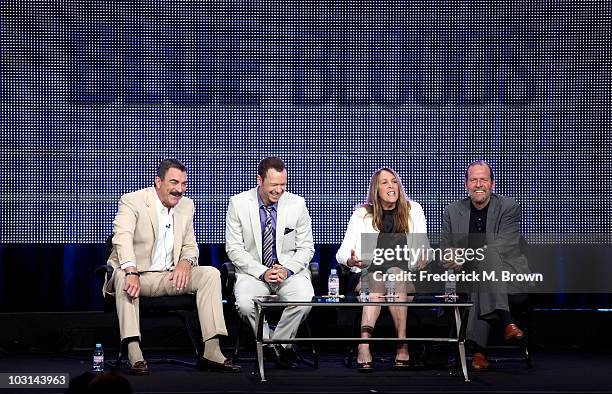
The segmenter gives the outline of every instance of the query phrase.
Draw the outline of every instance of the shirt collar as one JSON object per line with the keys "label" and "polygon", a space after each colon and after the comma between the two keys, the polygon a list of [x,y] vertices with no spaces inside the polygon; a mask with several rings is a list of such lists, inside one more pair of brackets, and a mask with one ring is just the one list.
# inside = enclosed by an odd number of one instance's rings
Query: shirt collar
{"label": "shirt collar", "polygon": [[156,197],[155,201],[157,212],[162,215],[174,216],[173,215],[174,211],[174,207],[169,209],[164,206],[156,192]]}
{"label": "shirt collar", "polygon": [[470,210],[472,214],[480,214],[485,215],[487,214],[490,203],[490,200],[489,202],[484,208],[480,209],[476,208],[472,202],[470,200]]}
{"label": "shirt collar", "polygon": [[[258,187],[256,192],[257,196],[258,204],[260,208],[266,207],[263,201],[260,196],[259,191],[259,187]],[[270,204],[270,208],[275,211],[277,210],[277,206],[278,204],[277,202],[271,205]]]}

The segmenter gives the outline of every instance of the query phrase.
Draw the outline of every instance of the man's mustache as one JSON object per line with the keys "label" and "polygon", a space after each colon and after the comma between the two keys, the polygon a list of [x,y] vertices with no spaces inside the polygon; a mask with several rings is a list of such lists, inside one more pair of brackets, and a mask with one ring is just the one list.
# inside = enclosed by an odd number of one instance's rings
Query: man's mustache
{"label": "man's mustache", "polygon": [[170,192],[170,194],[176,197],[182,197],[183,193],[174,191],[175,192]]}

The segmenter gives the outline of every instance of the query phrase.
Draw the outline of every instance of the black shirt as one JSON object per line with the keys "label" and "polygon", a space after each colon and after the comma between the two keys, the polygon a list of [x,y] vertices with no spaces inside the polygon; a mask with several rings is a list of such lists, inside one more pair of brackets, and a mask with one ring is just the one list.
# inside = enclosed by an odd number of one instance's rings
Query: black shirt
{"label": "black shirt", "polygon": [[395,218],[397,211],[397,207],[394,208],[390,210],[383,210],[383,216],[382,221],[383,229],[379,232],[384,233],[394,233]]}
{"label": "black shirt", "polygon": [[[397,233],[395,230],[395,221],[397,213],[397,206],[391,210],[383,210],[382,224],[382,228],[377,238],[377,243],[376,247],[380,249],[394,249],[398,246],[401,247],[406,244],[406,235],[403,233]],[[376,269],[384,270],[392,266],[403,266],[406,264],[391,258],[391,260],[385,260],[384,264]]]}
{"label": "black shirt", "polygon": [[486,243],[486,227],[488,208],[488,204],[482,209],[477,209],[472,203],[471,206],[470,218],[469,227],[469,231],[468,242],[470,248],[475,249],[483,247]]}

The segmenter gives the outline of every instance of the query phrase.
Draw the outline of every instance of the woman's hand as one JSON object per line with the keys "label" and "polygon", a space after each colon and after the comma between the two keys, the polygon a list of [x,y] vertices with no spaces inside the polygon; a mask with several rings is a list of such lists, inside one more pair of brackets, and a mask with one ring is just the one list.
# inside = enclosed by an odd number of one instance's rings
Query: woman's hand
{"label": "woman's hand", "polygon": [[363,264],[363,261],[357,257],[355,250],[352,249],[351,252],[351,257],[346,261],[347,266],[351,267],[355,267],[362,268]]}

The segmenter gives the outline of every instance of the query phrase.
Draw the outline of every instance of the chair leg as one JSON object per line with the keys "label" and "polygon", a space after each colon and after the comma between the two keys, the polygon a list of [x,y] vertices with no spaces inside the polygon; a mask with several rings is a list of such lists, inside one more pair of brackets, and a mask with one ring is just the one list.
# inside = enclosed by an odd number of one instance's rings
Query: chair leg
{"label": "chair leg", "polygon": [[[251,335],[251,329],[250,325],[241,318],[239,318],[237,323],[232,331],[235,333],[234,347],[233,350],[233,359],[232,357],[233,362],[243,361],[249,361],[256,360],[256,358],[244,357],[246,356],[239,357],[240,349],[240,342],[241,334],[246,330],[245,336]],[[257,371],[257,364],[256,366],[255,366]]]}
{"label": "chair leg", "polygon": [[126,354],[127,352],[127,347],[128,341],[123,340],[119,342],[121,343],[120,344],[116,360],[115,359],[115,364],[113,368],[115,370],[120,370],[124,351]]}
{"label": "chair leg", "polygon": [[189,321],[189,312],[183,311],[177,311],[176,314],[183,323],[191,342],[195,357],[197,363],[200,357],[199,349],[199,345],[195,335],[193,331],[192,326]]}
{"label": "chair leg", "polygon": [[346,355],[343,360],[343,363],[346,368],[351,368],[352,364],[354,360],[355,347],[350,345],[349,345],[348,349],[347,347]]}
{"label": "chair leg", "polygon": [[198,341],[194,332],[192,328],[193,327],[189,320],[190,315],[194,312],[191,311],[176,310],[172,312],[172,316],[174,316],[181,320],[188,335],[190,339],[195,357],[195,362],[190,362],[178,359],[165,357],[156,359],[149,359],[147,360],[149,364],[172,364],[185,366],[193,368],[197,368],[197,364],[200,356]]}
{"label": "chair leg", "polygon": [[[356,357],[356,350],[357,344],[353,345],[354,344],[349,344],[347,348],[346,355],[343,360],[343,363],[346,368],[351,368],[354,361]],[[356,336],[360,336],[361,332],[360,333],[361,321],[361,312],[353,317],[350,331],[352,337]]]}
{"label": "chair leg", "polygon": [[243,323],[243,322],[242,318],[239,318],[236,330],[235,329],[236,335],[234,346],[233,357],[233,362],[237,362],[238,360],[239,349],[240,343],[240,335],[242,331]]}
{"label": "chair leg", "polygon": [[111,369],[111,371],[116,371],[120,370],[122,365],[123,359],[123,354],[127,354],[127,346],[130,341],[134,340],[136,339],[128,338],[123,339],[125,340],[120,340],[120,344],[119,344],[117,356],[114,362],[109,360],[104,363],[109,366]]}
{"label": "chair leg", "polygon": [[[318,350],[315,343],[311,343],[311,348],[313,359],[313,368],[318,369],[319,367],[319,355]],[[305,321],[304,322],[306,332],[309,338],[312,338],[312,332],[308,320],[307,320]]]}
{"label": "chair leg", "polygon": [[531,357],[531,353],[529,351],[530,337],[531,333],[533,333],[531,324],[533,320],[533,310],[530,304],[525,315],[525,320],[526,336],[524,339],[524,344],[525,348],[524,351],[526,358],[526,365],[528,369],[533,369],[533,362]]}
{"label": "chair leg", "polygon": [[529,349],[529,340],[528,331],[527,334],[525,338],[523,339],[522,350],[524,356],[524,360],[526,364],[527,369],[532,369],[533,367],[533,363]]}
{"label": "chair leg", "polygon": [[533,364],[529,350],[527,345],[525,345],[524,348],[525,359],[526,365],[528,369],[532,369],[533,368]]}

